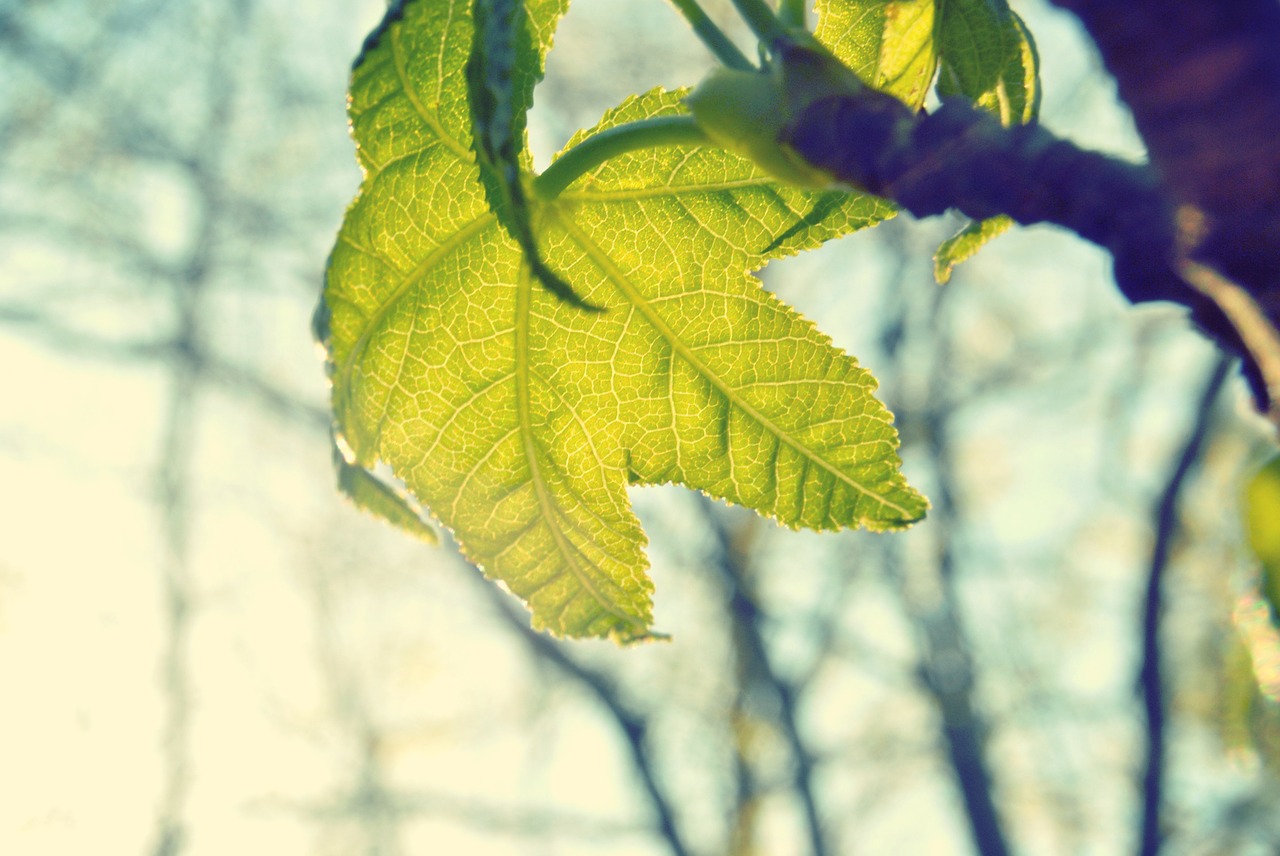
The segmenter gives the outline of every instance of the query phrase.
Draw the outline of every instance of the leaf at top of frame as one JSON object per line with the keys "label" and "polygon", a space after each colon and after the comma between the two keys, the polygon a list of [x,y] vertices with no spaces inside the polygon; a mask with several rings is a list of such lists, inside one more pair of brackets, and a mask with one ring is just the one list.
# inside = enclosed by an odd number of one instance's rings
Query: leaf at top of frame
{"label": "leaf at top of frame", "polygon": [[[1032,37],[1021,18],[1009,8],[1005,0],[949,0],[944,9],[940,38],[941,63],[937,87],[940,96],[960,96],[998,117],[1006,127],[1033,122],[1038,117],[1040,94],[1037,55]],[[935,277],[939,283],[947,282],[955,266],[973,256],[988,242],[1008,230],[1014,222],[1004,215],[970,222],[940,246],[934,257]]]}
{"label": "leaf at top of frame", "polygon": [[[746,506],[792,527],[900,529],[923,516],[928,503],[901,477],[891,414],[875,399],[872,376],[749,275],[767,262],[877,222],[893,210],[873,197],[786,187],[738,156],[707,146],[672,146],[623,154],[579,178],[551,203],[528,198],[528,221],[548,264],[601,313],[584,312],[536,285],[526,253],[495,212],[475,155],[465,73],[474,30],[467,0],[407,2],[367,48],[352,78],[351,121],[366,179],[344,222],[330,260],[321,315],[332,380],[335,425],[356,467],[385,463],[485,572],[530,604],[535,625],[560,635],[643,639],[651,632],[652,608],[643,533],[626,497],[627,484],[679,483]],[[654,91],[627,100],[585,135],[630,121],[682,112],[681,93]],[[563,3],[528,3],[528,27],[540,63]]]}

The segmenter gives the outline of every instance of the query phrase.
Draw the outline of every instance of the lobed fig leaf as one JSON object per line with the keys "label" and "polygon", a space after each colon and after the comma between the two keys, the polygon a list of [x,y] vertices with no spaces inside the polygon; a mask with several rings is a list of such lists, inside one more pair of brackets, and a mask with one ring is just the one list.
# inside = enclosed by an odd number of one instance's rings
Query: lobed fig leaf
{"label": "lobed fig leaf", "polygon": [[[627,152],[582,174],[550,200],[529,193],[521,201],[538,249],[576,294],[604,312],[583,312],[538,285],[526,247],[496,212],[511,196],[492,193],[474,143],[475,120],[463,71],[472,55],[474,28],[470,0],[410,0],[397,6],[367,44],[353,73],[349,115],[366,180],[346,216],[328,267],[320,326],[329,356],[336,432],[351,452],[344,462],[367,471],[385,465],[456,539],[468,558],[530,605],[535,626],[560,635],[643,639],[651,635],[652,607],[643,534],[625,493],[629,484],[680,483],[797,527],[898,529],[923,517],[928,502],[902,478],[891,414],[875,399],[872,376],[749,275],[764,264],[892,216],[891,206],[862,194],[803,189],[777,179],[750,160],[705,144],[685,143]],[[500,94],[516,115],[491,128],[520,127],[564,0],[526,0],[523,27],[530,49]],[[625,102],[569,144],[627,123],[683,114],[682,93],[653,91]],[[527,169],[527,151],[488,160]]]}

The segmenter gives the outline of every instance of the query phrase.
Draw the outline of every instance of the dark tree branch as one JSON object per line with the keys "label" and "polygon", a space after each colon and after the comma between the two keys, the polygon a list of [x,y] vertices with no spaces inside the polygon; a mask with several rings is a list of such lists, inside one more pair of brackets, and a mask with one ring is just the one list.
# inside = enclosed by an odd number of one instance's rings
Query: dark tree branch
{"label": "dark tree branch", "polygon": [[[1144,167],[1081,149],[1034,124],[1005,129],[996,118],[959,100],[947,100],[933,114],[917,113],[891,97],[869,89],[857,95],[830,96],[814,102],[788,132],[787,142],[808,161],[831,172],[841,180],[897,202],[917,217],[934,216],[955,207],[976,220],[1004,213],[1021,224],[1046,223],[1058,224],[1107,249],[1135,269],[1119,284],[1131,300],[1175,299],[1181,296],[1166,250],[1173,245],[1175,234],[1173,210],[1154,174]],[[1156,249],[1153,259],[1141,259],[1142,250]]]}
{"label": "dark tree branch", "polygon": [[196,238],[169,293],[175,316],[167,415],[158,470],[159,506],[164,528],[165,556],[162,581],[167,619],[161,679],[168,698],[165,727],[164,791],[150,847],[153,856],[177,856],[187,848],[187,805],[194,780],[191,771],[191,703],[193,691],[190,644],[197,589],[190,564],[191,478],[202,376],[200,357],[207,334],[206,309],[216,263],[219,224],[227,209],[218,183],[212,179],[222,155],[234,94],[227,82],[238,33],[243,32],[245,10],[242,3],[232,3],[213,35],[222,48],[204,70],[203,81],[210,94],[200,148],[192,155],[189,173],[198,191]]}
{"label": "dark tree branch", "polygon": [[0,303],[0,329],[11,328],[40,344],[66,355],[126,365],[156,363],[167,364],[185,360],[190,363],[198,384],[206,384],[242,398],[274,416],[293,424],[328,431],[332,419],[326,407],[308,401],[247,366],[229,360],[179,334],[156,340],[131,341],[102,336],[65,324],[51,312]]}
{"label": "dark tree branch", "polygon": [[953,540],[957,514],[954,493],[954,475],[947,413],[932,409],[925,419],[924,433],[937,469],[937,483],[932,493],[934,507],[931,513],[937,535],[937,596],[930,604],[903,597],[921,635],[925,654],[920,670],[921,680],[940,712],[947,756],[962,798],[974,846],[982,856],[1007,856],[1011,851],[994,797],[994,779],[986,758],[987,723],[974,703],[976,672],[962,618],[955,579],[956,563]]}
{"label": "dark tree branch", "polygon": [[904,387],[911,372],[907,340],[915,335],[927,335],[936,354],[927,381],[928,408],[904,408],[899,418],[903,436],[916,436],[926,447],[937,471],[932,491],[931,529],[936,535],[935,561],[906,571],[900,541],[884,542],[884,565],[896,583],[903,607],[915,630],[921,651],[916,676],[940,715],[942,747],[963,805],[971,842],[981,856],[1006,856],[1011,850],[994,796],[995,781],[986,757],[987,723],[975,702],[976,676],[956,582],[955,532],[959,526],[951,422],[956,412],[950,390],[957,379],[952,371],[954,327],[946,311],[956,291],[934,289],[927,313],[906,293],[908,269],[904,263],[897,271],[896,282],[889,292],[895,303],[882,320],[883,346],[899,374],[895,386]]}
{"label": "dark tree branch", "polygon": [[1053,223],[1111,251],[1117,285],[1130,301],[1170,301],[1188,307],[1196,323],[1228,352],[1241,357],[1258,406],[1280,426],[1280,406],[1272,410],[1280,379],[1266,374],[1266,367],[1280,364],[1276,337],[1242,336],[1235,318],[1187,280],[1188,263],[1194,259],[1235,282],[1256,302],[1258,319],[1274,330],[1280,322],[1280,122],[1280,8],[1273,0],[1253,0],[1227,5],[1184,0],[1125,3],[1061,0],[1060,4],[1079,11],[1118,77],[1152,153],[1153,163],[1145,167],[1081,149],[1036,125],[1005,128],[995,118],[960,101],[947,101],[933,114],[916,113],[886,94],[870,90],[821,98],[809,103],[782,133],[782,141],[811,163],[850,184],[892,200],[921,218],[955,208],[978,220],[1003,213],[1021,224]]}
{"label": "dark tree branch", "polygon": [[1117,82],[1120,95],[1132,111],[1154,167],[1177,205],[1192,205],[1208,218],[1208,230],[1194,254],[1199,258],[1249,289],[1274,322],[1280,317],[1280,136],[1280,51],[1280,4],[1272,0],[1237,0],[1209,3],[1198,0],[1153,0],[1119,3],[1109,0],[1053,0],[1080,17]]}
{"label": "dark tree branch", "polygon": [[532,629],[527,622],[527,618],[513,607],[510,597],[475,572],[471,578],[483,583],[482,588],[503,621],[539,660],[553,666],[566,677],[586,690],[600,703],[624,735],[644,791],[657,818],[658,832],[674,856],[689,856],[690,852],[678,829],[673,805],[661,786],[647,747],[649,725],[646,718],[626,705],[609,679],[571,658],[549,637]]}
{"label": "dark tree branch", "polygon": [[331,575],[317,569],[309,586],[314,614],[319,625],[317,659],[326,682],[331,706],[347,737],[354,745],[354,767],[349,788],[334,804],[315,812],[315,820],[326,821],[353,819],[362,827],[368,854],[400,854],[400,823],[404,817],[414,813],[404,805],[404,800],[388,782],[389,777],[383,759],[385,731],[377,721],[356,670],[344,661],[337,614],[342,595]]}
{"label": "dark tree branch", "polygon": [[[978,220],[1004,213],[1021,224],[1049,223],[1062,226],[1112,252],[1116,284],[1131,302],[1170,301],[1189,307],[1197,323],[1231,353],[1243,357],[1247,350],[1231,323],[1211,299],[1185,283],[1175,269],[1180,241],[1172,204],[1152,170],[1080,148],[1035,125],[1004,128],[995,118],[960,101],[948,100],[933,114],[916,114],[890,96],[869,89],[857,96],[827,97],[812,104],[788,133],[787,142],[809,162],[834,174],[839,179],[898,203],[917,217],[934,216],[954,208]],[[1255,370],[1251,377],[1262,410],[1270,406],[1265,387]]]}
{"label": "dark tree branch", "polygon": [[1230,366],[1229,360],[1219,359],[1205,384],[1197,406],[1195,423],[1161,495],[1155,511],[1156,532],[1143,604],[1141,631],[1142,643],[1142,663],[1139,675],[1139,683],[1146,722],[1146,740],[1143,777],[1141,821],[1138,852],[1143,856],[1156,856],[1163,842],[1162,817],[1166,732],[1164,687],[1159,632],[1163,598],[1163,583],[1178,525],[1178,504],[1185,481],[1202,451],[1211,426],[1215,402],[1224,386]]}
{"label": "dark tree branch", "polygon": [[804,742],[796,716],[797,688],[775,669],[770,659],[761,626],[764,616],[747,588],[744,573],[745,558],[734,542],[733,535],[716,516],[711,501],[703,499],[704,518],[716,541],[716,555],[713,565],[728,593],[737,654],[744,662],[744,690],[753,682],[759,682],[777,702],[777,720],[795,765],[793,785],[803,808],[811,852],[816,856],[825,856],[829,851],[813,785],[814,757]]}

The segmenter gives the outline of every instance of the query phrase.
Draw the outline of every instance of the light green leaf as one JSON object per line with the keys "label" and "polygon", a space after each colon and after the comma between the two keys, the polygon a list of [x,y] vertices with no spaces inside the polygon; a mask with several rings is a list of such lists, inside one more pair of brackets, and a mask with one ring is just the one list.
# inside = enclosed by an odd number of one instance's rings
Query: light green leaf
{"label": "light green leaf", "polygon": [[975,255],[986,243],[1008,230],[1013,224],[1013,220],[1003,214],[980,221],[969,220],[957,233],[942,243],[934,255],[934,272],[936,281],[941,284],[947,283],[955,266]]}
{"label": "light green leaf", "polygon": [[[948,0],[944,7],[939,38],[941,65],[937,87],[940,97],[960,96],[998,117],[1006,127],[1033,122],[1038,115],[1040,94],[1037,56],[1032,38],[1024,23],[1008,6],[1005,0]],[[947,282],[955,266],[973,256],[988,242],[1009,229],[1013,222],[1007,217],[999,216],[980,222],[971,221],[954,236],[943,243],[935,254],[935,277],[939,283]]]}
{"label": "light green leaf", "polygon": [[389,523],[430,544],[438,543],[438,535],[425,520],[413,500],[395,487],[386,483],[362,467],[350,464],[345,459],[337,444],[334,445],[334,462],[339,490],[351,500],[356,507],[377,518]]}
{"label": "light green leaf", "polygon": [[915,109],[922,106],[938,67],[938,50],[936,37],[940,0],[818,0],[816,7],[819,19],[814,35],[864,81],[875,88],[888,92]]}
{"label": "light green leaf", "polygon": [[1259,471],[1247,485],[1245,500],[1245,520],[1249,543],[1262,565],[1262,588],[1264,596],[1270,604],[1273,616],[1280,616],[1280,456],[1276,456]]}
{"label": "light green leaf", "polygon": [[[549,264],[603,313],[584,313],[535,286],[526,257],[492,212],[474,156],[463,69],[472,37],[468,0],[420,0],[384,27],[352,74],[351,119],[366,179],[347,216],[330,260],[325,295],[335,423],[360,468],[384,462],[455,536],[468,557],[532,606],[534,625],[562,635],[643,639],[653,619],[643,535],[626,496],[627,484],[680,483],[755,509],[793,527],[898,529],[922,517],[928,503],[901,478],[891,415],[873,398],[874,378],[748,275],[771,258],[792,253],[890,216],[890,207],[870,197],[803,190],[782,185],[743,159],[713,148],[682,145],[627,153],[582,176],[551,203],[530,197],[530,221]],[[625,102],[594,130],[682,111],[679,93],[652,92]],[[544,54],[563,4],[531,2],[527,9],[535,46]]]}
{"label": "light green leaf", "polygon": [[1032,38],[1024,23],[1002,0],[949,0],[944,9],[940,34],[941,69],[938,81],[938,91],[941,96],[961,96],[998,117],[1006,127],[1033,121],[1038,114],[1040,93],[1037,56]]}

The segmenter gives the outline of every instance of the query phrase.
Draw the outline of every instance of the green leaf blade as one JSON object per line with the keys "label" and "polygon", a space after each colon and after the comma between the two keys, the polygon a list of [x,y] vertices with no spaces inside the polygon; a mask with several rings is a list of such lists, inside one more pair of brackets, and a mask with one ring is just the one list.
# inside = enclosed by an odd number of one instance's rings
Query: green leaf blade
{"label": "green leaf blade", "polygon": [[335,444],[334,460],[339,490],[358,508],[374,517],[382,520],[429,544],[437,544],[439,540],[437,534],[424,519],[420,511],[409,497],[395,487],[384,482],[364,468],[347,463]]}
{"label": "green leaf blade", "polygon": [[[390,15],[353,72],[350,114],[366,181],[348,213],[330,261],[326,284],[327,340],[333,377],[335,422],[362,468],[384,460],[434,516],[454,532],[467,556],[529,603],[538,625],[563,635],[643,636],[651,620],[650,585],[644,576],[643,536],[625,498],[626,474],[618,460],[608,482],[585,457],[542,436],[547,421],[532,412],[559,412],[516,354],[527,347],[527,327],[517,323],[520,307],[533,299],[523,255],[491,210],[471,148],[471,116],[463,74],[473,34],[467,2],[407,3]],[[544,54],[564,2],[529,4],[530,28]],[[524,116],[537,75],[526,71],[514,91],[515,112]],[[587,483],[596,509],[554,501]],[[600,514],[600,492],[605,486],[612,508]]]}
{"label": "green leaf blade", "polygon": [[[900,528],[921,517],[927,504],[900,476],[891,416],[872,396],[872,377],[748,275],[767,262],[891,216],[892,208],[870,197],[799,190],[770,180],[747,161],[708,147],[680,144],[621,155],[582,176],[551,202],[528,198],[528,221],[547,260],[587,300],[609,311],[584,313],[537,285],[526,251],[493,212],[465,123],[449,143],[451,122],[466,122],[462,67],[471,37],[467,1],[411,2],[368,50],[353,83],[352,118],[363,161],[373,166],[343,225],[329,268],[325,294],[335,422],[356,466],[368,469],[383,461],[456,540],[469,558],[529,604],[535,627],[563,636],[608,636],[625,641],[647,637],[652,620],[652,585],[646,573],[645,537],[627,499],[627,484],[673,481],[745,504],[792,526]],[[625,102],[600,127],[681,111],[680,93],[656,92]],[[545,51],[558,5],[529,4],[529,25]],[[398,66],[394,46],[413,39],[425,47]],[[440,118],[418,104],[455,104]],[[432,78],[432,69],[459,69],[442,82]]]}
{"label": "green leaf blade", "polygon": [[936,35],[942,3],[937,0],[817,0],[818,22],[814,35],[869,85],[893,95],[916,110],[922,106],[938,68],[938,49]]}
{"label": "green leaf blade", "polygon": [[[1038,58],[1030,31],[1004,0],[950,0],[944,7],[940,32],[941,69],[937,89],[941,97],[961,97],[996,116],[1006,127],[1034,122],[1038,115],[1040,95]],[[935,279],[940,283],[948,282],[955,266],[972,257],[991,240],[1008,230],[1013,223],[1008,217],[998,216],[980,222],[970,221],[955,235],[943,243],[935,254]]]}
{"label": "green leaf blade", "polygon": [[[525,129],[533,85],[540,75],[530,75],[527,69],[541,70],[542,58],[531,40],[525,3],[520,0],[473,0],[472,9],[475,25],[472,47],[466,70],[476,153],[487,200],[504,227],[519,245],[535,277],[556,296],[582,309],[598,309],[583,302],[568,284],[544,262],[530,223],[531,213],[522,182],[522,165],[528,162]],[[551,19],[559,18],[568,2],[547,7]]]}
{"label": "green leaf blade", "polygon": [[939,38],[941,62],[938,90],[940,96],[961,96],[998,117],[1005,126],[1030,123],[1038,115],[1040,92],[1037,57],[1033,40],[1023,21],[1001,0],[951,0],[944,8]]}
{"label": "green leaf blade", "polygon": [[940,284],[945,284],[949,281],[955,266],[971,258],[988,243],[1011,228],[1013,224],[1013,220],[1004,214],[978,221],[970,220],[958,232],[940,245],[934,256],[934,279]]}
{"label": "green leaf blade", "polygon": [[[635,479],[642,483],[678,482],[750,507],[787,525],[824,529],[861,525],[876,529],[901,527],[923,515],[924,502],[896,476],[896,438],[888,413],[871,396],[875,381],[809,323],[764,290],[746,273],[761,268],[769,258],[794,252],[892,215],[889,205],[866,195],[805,191],[773,180],[742,158],[709,147],[646,150],[619,157],[572,184],[549,208],[575,283],[593,283],[587,293],[627,320],[624,353],[644,356],[629,375],[636,377],[621,410],[636,413],[636,434],[626,445]],[[678,110],[681,94],[652,91],[612,110],[592,133],[618,124]],[[806,221],[808,211],[829,208],[823,219]],[[590,384],[586,376],[565,381],[573,389]],[[625,251],[613,238],[627,235]],[[576,360],[558,371],[571,372]]]}
{"label": "green leaf blade", "polygon": [[[427,9],[420,3],[400,3],[389,11],[386,19],[366,45],[352,72],[349,114],[361,164],[367,169],[375,169],[430,146],[443,146],[463,158],[469,158],[470,136],[469,106],[465,89],[443,86],[443,81],[464,74],[471,27],[468,18],[455,12],[453,3],[433,4]],[[414,26],[404,26],[405,9],[412,10]],[[434,57],[434,65],[420,61],[423,56]]]}

